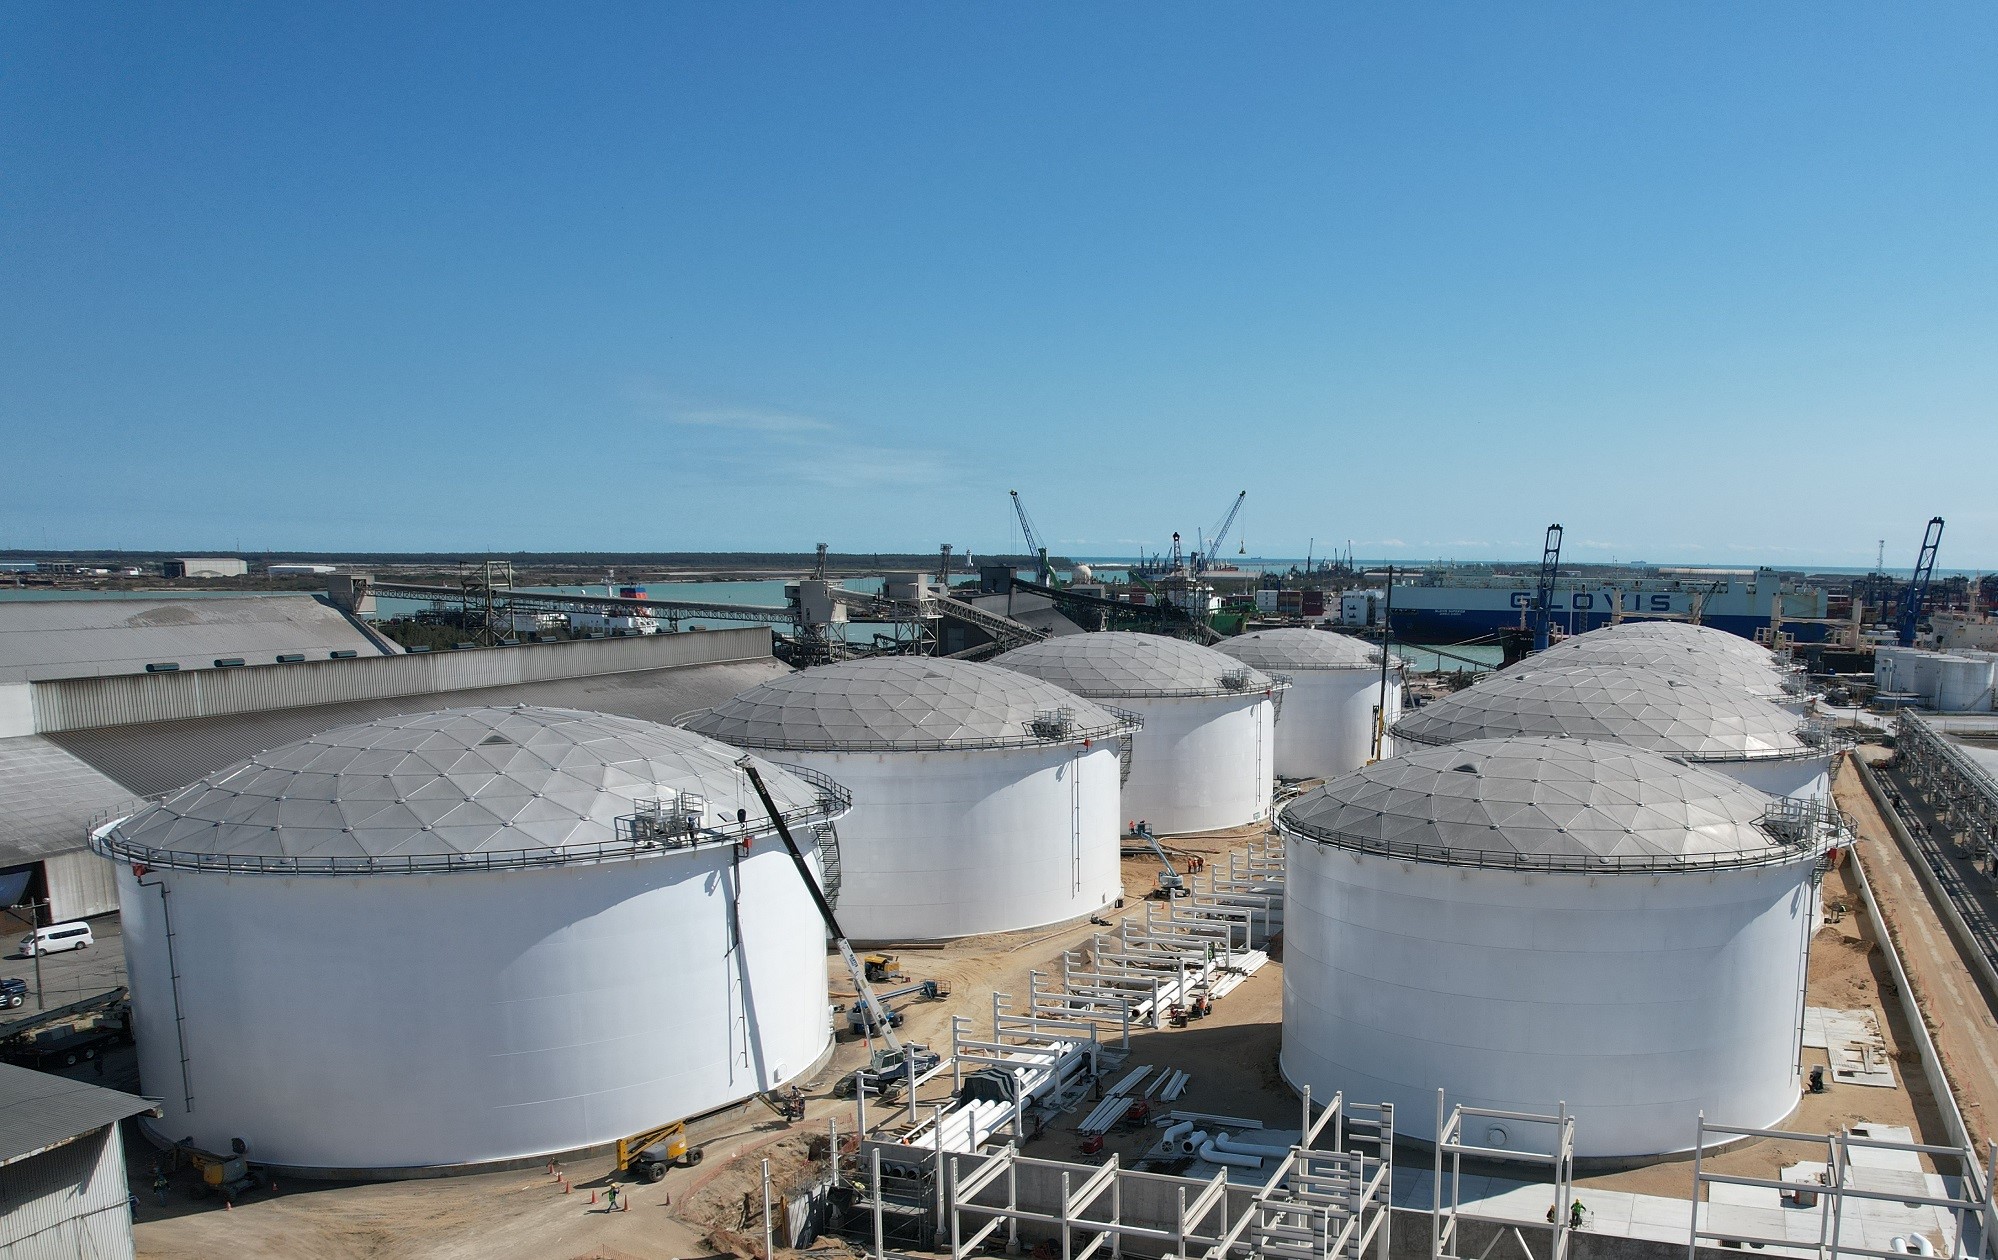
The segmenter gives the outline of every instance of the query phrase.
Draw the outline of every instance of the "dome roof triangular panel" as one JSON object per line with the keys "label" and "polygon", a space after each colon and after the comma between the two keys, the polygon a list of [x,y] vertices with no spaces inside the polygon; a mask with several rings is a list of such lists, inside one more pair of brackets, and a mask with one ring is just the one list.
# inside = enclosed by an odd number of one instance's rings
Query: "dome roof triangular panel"
{"label": "dome roof triangular panel", "polygon": [[1378,649],[1353,636],[1303,627],[1281,627],[1252,631],[1229,638],[1214,646],[1214,650],[1261,670],[1290,673],[1324,670],[1379,669],[1381,656]]}
{"label": "dome roof triangular panel", "polygon": [[[737,809],[748,810],[752,834],[766,830],[765,814],[732,748],[688,731],[624,717],[522,706],[426,712],[330,730],[224,769],[125,819],[105,833],[102,846],[120,858],[163,866],[221,867],[223,854],[266,859],[269,873],[393,871],[399,858],[438,870],[453,855],[479,855],[483,865],[537,865],[640,854],[616,823],[638,812],[638,803],[689,793],[705,798],[702,836],[735,833]],[[795,825],[826,817],[825,792],[783,767],[758,762],[758,769],[787,821]]]}
{"label": "dome roof triangular panel", "polygon": [[1523,735],[1611,740],[1689,760],[1748,760],[1805,756],[1815,751],[1803,740],[1801,719],[1773,703],[1712,682],[1624,666],[1534,667],[1508,669],[1406,716],[1393,728],[1396,737],[1424,745],[1454,744],[1468,740]]}
{"label": "dome roof triangular panel", "polygon": [[[1130,718],[1039,679],[992,665],[933,657],[899,656],[835,663],[761,682],[722,704],[680,720],[685,728],[738,747],[770,750],[881,751],[994,748],[1072,742],[1127,733]],[[1066,709],[1069,723],[1059,733],[1038,734],[1039,718]]]}
{"label": "dome roof triangular panel", "polygon": [[[1284,832],[1320,843],[1447,863],[1585,870],[1743,865],[1797,857],[1802,850],[1765,829],[1762,820],[1771,798],[1719,772],[1613,742],[1517,737],[1415,750],[1330,781],[1286,805],[1278,820]],[[1576,779],[1588,785],[1588,803],[1577,803]]]}
{"label": "dome roof triangular panel", "polygon": [[1080,695],[1109,700],[1124,698],[1218,696],[1272,690],[1286,685],[1247,663],[1215,649],[1159,635],[1112,631],[1059,636],[1010,651],[994,659],[994,664],[1039,678]]}

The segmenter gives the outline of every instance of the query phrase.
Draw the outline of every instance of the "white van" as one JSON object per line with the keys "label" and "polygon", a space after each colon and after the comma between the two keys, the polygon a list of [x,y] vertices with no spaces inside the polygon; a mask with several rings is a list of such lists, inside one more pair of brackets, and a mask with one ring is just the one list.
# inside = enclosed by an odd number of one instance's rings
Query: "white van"
{"label": "white van", "polygon": [[82,922],[69,922],[42,928],[20,940],[20,951],[23,956],[30,956],[85,949],[95,942],[90,926]]}

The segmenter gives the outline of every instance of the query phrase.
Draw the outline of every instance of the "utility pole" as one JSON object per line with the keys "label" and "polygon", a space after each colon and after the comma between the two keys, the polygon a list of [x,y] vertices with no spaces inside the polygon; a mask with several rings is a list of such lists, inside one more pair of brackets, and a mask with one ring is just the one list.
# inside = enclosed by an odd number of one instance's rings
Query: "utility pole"
{"label": "utility pole", "polygon": [[32,927],[36,930],[31,933],[35,971],[36,998],[38,1011],[46,1009],[43,990],[42,957],[42,943],[38,937],[38,931],[41,926],[41,910],[48,903],[44,900],[31,902]]}

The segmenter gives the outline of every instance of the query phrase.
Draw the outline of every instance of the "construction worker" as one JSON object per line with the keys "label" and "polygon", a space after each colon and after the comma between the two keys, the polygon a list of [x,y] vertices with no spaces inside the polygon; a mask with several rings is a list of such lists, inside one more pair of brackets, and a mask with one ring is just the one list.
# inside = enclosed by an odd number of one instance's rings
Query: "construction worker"
{"label": "construction worker", "polygon": [[167,1206],[169,1194],[169,1182],[164,1170],[158,1170],[153,1181],[153,1189],[162,1207]]}
{"label": "construction worker", "polygon": [[608,1183],[607,1192],[608,1206],[606,1212],[614,1212],[618,1210],[618,1202],[619,1188],[615,1180]]}

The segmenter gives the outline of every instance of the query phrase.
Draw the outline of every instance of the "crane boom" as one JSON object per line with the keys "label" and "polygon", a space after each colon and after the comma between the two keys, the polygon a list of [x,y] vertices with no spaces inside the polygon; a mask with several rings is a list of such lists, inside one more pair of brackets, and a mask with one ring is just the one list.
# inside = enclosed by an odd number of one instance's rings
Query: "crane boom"
{"label": "crane boom", "polygon": [[876,996],[866,978],[865,969],[856,956],[828,901],[811,871],[751,758],[745,756],[737,764],[747,775],[778,834],[789,853],[856,985],[859,1000],[870,1015],[891,1052],[899,1055],[903,1048],[891,1028],[889,1012]]}
{"label": "crane boom", "polygon": [[1944,527],[1944,518],[1937,516],[1929,521],[1922,546],[1912,578],[1903,600],[1897,630],[1897,640],[1900,646],[1913,647],[1935,566],[1937,552]]}
{"label": "crane boom", "polygon": [[1225,539],[1235,522],[1246,498],[1246,490],[1240,492],[1221,522],[1205,542],[1202,557],[1203,566],[1221,552]]}
{"label": "crane boom", "polygon": [[1546,651],[1551,639],[1551,613],[1564,527],[1557,523],[1549,526],[1545,536],[1542,561],[1536,593],[1533,618],[1534,651]]}
{"label": "crane boom", "polygon": [[1010,494],[1025,541],[1030,551],[1037,559],[1037,581],[1046,586],[1054,586],[1054,574],[1050,563],[1048,550],[1042,543],[1028,515],[1018,490],[1010,490]]}

